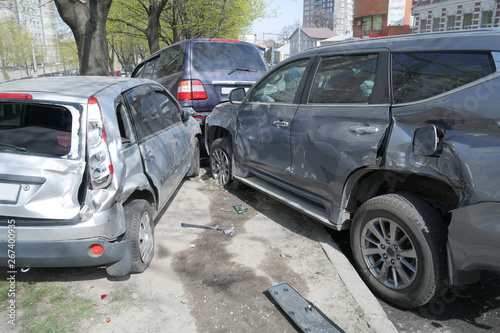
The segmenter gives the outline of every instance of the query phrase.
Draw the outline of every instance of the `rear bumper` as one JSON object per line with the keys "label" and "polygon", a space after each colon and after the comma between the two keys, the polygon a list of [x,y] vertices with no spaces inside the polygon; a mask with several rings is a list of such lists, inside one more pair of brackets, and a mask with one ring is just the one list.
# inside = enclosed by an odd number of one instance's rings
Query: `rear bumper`
{"label": "rear bumper", "polygon": [[449,227],[448,244],[448,256],[450,279],[453,285],[461,285],[476,282],[479,278],[479,274],[480,270],[487,270],[500,271],[500,203],[496,202],[486,202],[465,207],[452,211],[452,219]]}
{"label": "rear bumper", "polygon": [[[8,247],[8,242],[0,242],[0,266],[9,266],[13,264],[17,267],[77,267],[107,265],[119,262],[130,254],[131,248],[130,240],[124,240],[117,242],[111,242],[106,240],[95,238],[96,239],[75,240],[46,242],[15,242],[13,249]],[[90,246],[94,244],[98,244],[102,246],[104,250],[101,256],[94,255],[90,250]],[[14,255],[13,259],[8,256],[9,254]],[[9,249],[14,252],[9,253]]]}

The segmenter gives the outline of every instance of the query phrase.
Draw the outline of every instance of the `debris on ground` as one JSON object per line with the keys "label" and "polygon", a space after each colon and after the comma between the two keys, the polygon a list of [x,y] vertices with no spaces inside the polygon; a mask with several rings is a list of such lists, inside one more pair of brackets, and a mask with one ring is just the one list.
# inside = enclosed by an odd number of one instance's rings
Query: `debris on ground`
{"label": "debris on ground", "polygon": [[279,304],[284,311],[295,323],[303,332],[326,332],[339,333],[344,331],[340,328],[313,304],[304,298],[292,287],[285,281],[267,288],[273,299]]}
{"label": "debris on ground", "polygon": [[244,208],[242,204],[237,204],[233,206],[233,207],[236,211],[238,214],[242,214],[248,211],[248,208]]}
{"label": "debris on ground", "polygon": [[224,234],[231,235],[231,236],[234,235],[235,230],[234,226],[232,227],[221,229],[218,225],[214,227],[202,225],[191,224],[185,223],[181,223],[181,226],[184,227],[197,228],[214,230],[221,231],[223,231]]}

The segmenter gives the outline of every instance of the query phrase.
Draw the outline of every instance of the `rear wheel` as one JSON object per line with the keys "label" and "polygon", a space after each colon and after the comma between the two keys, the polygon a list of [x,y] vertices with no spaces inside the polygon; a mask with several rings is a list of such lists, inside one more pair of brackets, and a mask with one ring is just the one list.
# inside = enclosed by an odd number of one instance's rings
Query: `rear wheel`
{"label": "rear wheel", "polygon": [[355,261],[361,276],[371,289],[377,294],[388,301],[396,305],[407,308],[417,307],[425,304],[440,295],[444,287],[444,281],[446,274],[446,227],[436,210],[422,200],[412,195],[400,194],[388,194],[371,199],[364,203],[356,212],[351,230],[351,245]]}
{"label": "rear wheel", "polygon": [[131,273],[141,273],[148,267],[154,255],[154,225],[152,209],[151,205],[145,200],[133,200],[124,207],[125,211],[126,225],[127,229],[125,237],[131,241],[132,245],[132,266]]}
{"label": "rear wheel", "polygon": [[240,187],[238,182],[232,179],[232,145],[230,137],[223,137],[215,140],[212,145],[210,151],[210,163],[212,175],[215,180],[220,184],[226,187],[237,189]]}

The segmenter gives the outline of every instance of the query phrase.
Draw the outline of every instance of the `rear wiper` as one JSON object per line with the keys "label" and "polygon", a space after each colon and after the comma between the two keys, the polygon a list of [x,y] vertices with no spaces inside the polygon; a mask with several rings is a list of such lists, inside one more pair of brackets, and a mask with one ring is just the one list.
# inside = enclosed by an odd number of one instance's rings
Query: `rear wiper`
{"label": "rear wiper", "polygon": [[10,148],[14,150],[26,152],[27,150],[26,148],[10,144],[4,143],[0,143],[0,146],[6,147]]}
{"label": "rear wiper", "polygon": [[228,73],[228,75],[230,75],[235,72],[238,71],[254,72],[257,72],[257,70],[254,70],[246,68],[237,68],[233,70]]}

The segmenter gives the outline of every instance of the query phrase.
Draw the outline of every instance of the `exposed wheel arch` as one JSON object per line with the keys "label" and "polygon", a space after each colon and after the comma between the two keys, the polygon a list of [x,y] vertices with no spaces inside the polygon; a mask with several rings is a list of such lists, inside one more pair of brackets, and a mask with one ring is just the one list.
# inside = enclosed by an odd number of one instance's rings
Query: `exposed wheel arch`
{"label": "exposed wheel arch", "polygon": [[[342,207],[352,216],[361,205],[368,200],[374,197],[386,194],[395,193],[409,193],[419,197],[441,211],[442,216],[446,218],[450,210],[458,207],[459,203],[459,197],[453,187],[442,180],[431,177],[407,173],[401,173],[383,170],[368,170],[364,169],[352,174],[344,187],[344,191]],[[449,216],[446,221],[449,222]]]}

